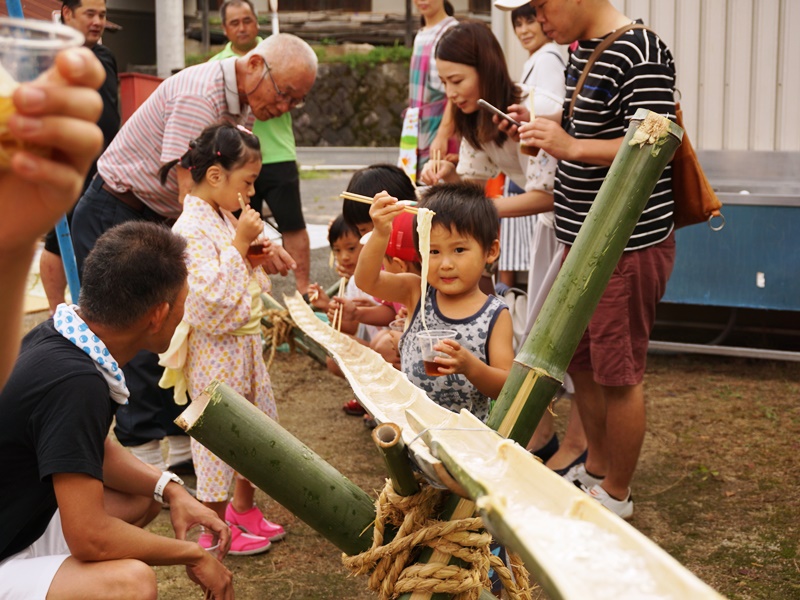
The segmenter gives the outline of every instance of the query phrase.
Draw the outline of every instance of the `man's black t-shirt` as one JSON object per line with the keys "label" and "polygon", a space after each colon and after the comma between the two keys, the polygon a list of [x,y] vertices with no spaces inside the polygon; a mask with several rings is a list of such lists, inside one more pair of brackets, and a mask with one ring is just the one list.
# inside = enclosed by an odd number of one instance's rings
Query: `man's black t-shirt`
{"label": "man's black t-shirt", "polygon": [[24,339],[18,360],[6,385],[0,392],[0,455],[4,461],[0,473],[0,560],[18,552],[37,540],[45,530],[57,507],[52,478],[56,473],[84,473],[101,481],[105,441],[117,404],[110,399],[108,385],[96,368],[91,358],[57,332],[51,319],[33,329]]}

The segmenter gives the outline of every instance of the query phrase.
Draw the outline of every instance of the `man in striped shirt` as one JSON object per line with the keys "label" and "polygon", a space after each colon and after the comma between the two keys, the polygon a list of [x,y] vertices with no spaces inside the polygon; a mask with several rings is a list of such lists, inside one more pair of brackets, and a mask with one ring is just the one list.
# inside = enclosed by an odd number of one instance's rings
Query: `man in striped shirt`
{"label": "man in striped shirt", "polygon": [[[633,514],[630,485],[643,442],[646,422],[643,384],[648,338],[654,321],[656,304],[663,294],[674,260],[675,247],[672,216],[671,167],[667,167],[651,196],[569,367],[575,386],[575,394],[590,448],[586,463],[573,468],[566,476],[624,519]],[[635,30],[624,33],[597,59],[578,95],[571,118],[565,115],[562,125],[546,119],[537,119],[521,133],[522,140],[537,145],[559,160],[554,191],[557,238],[568,246],[572,246],[623,139],[631,117],[641,106],[674,119],[675,72],[672,55],[662,40],[651,31]],[[569,105],[584,66],[602,38],[632,21],[606,0],[532,0],[545,34],[561,44],[577,43],[566,70],[567,94],[564,107]]]}
{"label": "man in striped shirt", "polygon": [[[183,199],[192,183],[190,171],[179,166],[172,170],[164,186],[157,174],[162,165],[181,157],[206,126],[225,121],[251,126],[255,118],[263,121],[280,116],[301,102],[314,84],[317,68],[316,55],[307,43],[291,34],[278,34],[267,39],[245,55],[190,67],[165,80],[127,121],[97,163],[97,174],[75,208],[72,225],[72,234],[79,271],[98,237],[105,231],[122,222],[141,219],[168,224],[181,214]],[[190,456],[188,440],[172,421],[180,411],[172,399],[172,392],[157,387],[162,371],[156,354],[142,351],[124,369],[131,396],[130,403],[117,412],[115,433],[120,441],[145,461],[164,469],[159,440],[170,437],[170,453],[166,464],[184,463]],[[277,245],[272,263],[264,266],[269,272],[285,274],[296,266],[293,259]]]}

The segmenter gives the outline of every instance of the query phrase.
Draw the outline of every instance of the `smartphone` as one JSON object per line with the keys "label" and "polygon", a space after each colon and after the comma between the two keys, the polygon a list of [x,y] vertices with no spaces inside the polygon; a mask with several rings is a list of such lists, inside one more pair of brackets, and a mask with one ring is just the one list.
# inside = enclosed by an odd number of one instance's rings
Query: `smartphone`
{"label": "smartphone", "polygon": [[478,99],[478,104],[480,107],[485,109],[493,113],[506,120],[510,123],[520,128],[521,123],[499,109],[482,99]]}

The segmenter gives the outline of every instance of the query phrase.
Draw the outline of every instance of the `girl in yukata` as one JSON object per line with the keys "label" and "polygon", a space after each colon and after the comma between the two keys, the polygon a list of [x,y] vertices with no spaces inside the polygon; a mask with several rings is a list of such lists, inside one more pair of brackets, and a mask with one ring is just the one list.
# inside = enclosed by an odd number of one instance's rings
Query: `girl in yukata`
{"label": "girl in yukata", "polygon": [[[188,292],[183,320],[162,363],[168,366],[163,383],[175,385],[177,402],[185,402],[185,392],[191,398],[196,397],[215,379],[222,380],[272,418],[277,419],[276,404],[262,352],[260,321],[264,309],[260,294],[271,290],[271,283],[262,265],[270,254],[270,242],[261,240],[263,225],[259,214],[249,206],[249,197],[254,194],[254,184],[261,170],[261,154],[259,140],[243,127],[222,124],[207,127],[180,159],[164,165],[160,173],[162,181],[176,164],[190,172],[193,184],[183,203],[183,212],[172,229],[187,240]],[[236,474],[233,499],[229,502],[229,491],[234,475],[233,469],[192,438],[192,454],[197,477],[197,499],[213,509],[231,525],[232,541],[230,555],[247,555],[265,552],[272,543],[286,536],[283,527],[267,520],[254,502],[254,487],[248,480]],[[209,534],[203,534],[198,542],[207,547],[213,543]],[[231,213],[244,206],[238,220]],[[174,360],[183,354],[186,361]]]}

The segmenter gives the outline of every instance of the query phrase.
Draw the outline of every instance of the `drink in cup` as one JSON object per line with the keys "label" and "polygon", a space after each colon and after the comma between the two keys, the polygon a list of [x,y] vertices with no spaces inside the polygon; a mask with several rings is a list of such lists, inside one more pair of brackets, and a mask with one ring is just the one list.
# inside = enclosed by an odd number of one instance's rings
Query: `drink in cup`
{"label": "drink in cup", "polygon": [[10,134],[7,125],[9,118],[15,111],[11,96],[20,83],[34,80],[52,65],[58,52],[67,48],[82,46],[85,39],[80,32],[70,27],[44,21],[26,19],[0,18],[0,169],[7,169],[14,152],[23,148],[30,151],[42,154],[41,149],[24,145]]}
{"label": "drink in cup", "polygon": [[438,371],[439,365],[434,361],[435,357],[447,357],[448,355],[434,349],[437,344],[446,339],[455,339],[457,334],[456,330],[438,329],[418,331],[417,336],[420,345],[422,357],[426,375],[431,376],[439,376],[444,375]]}

